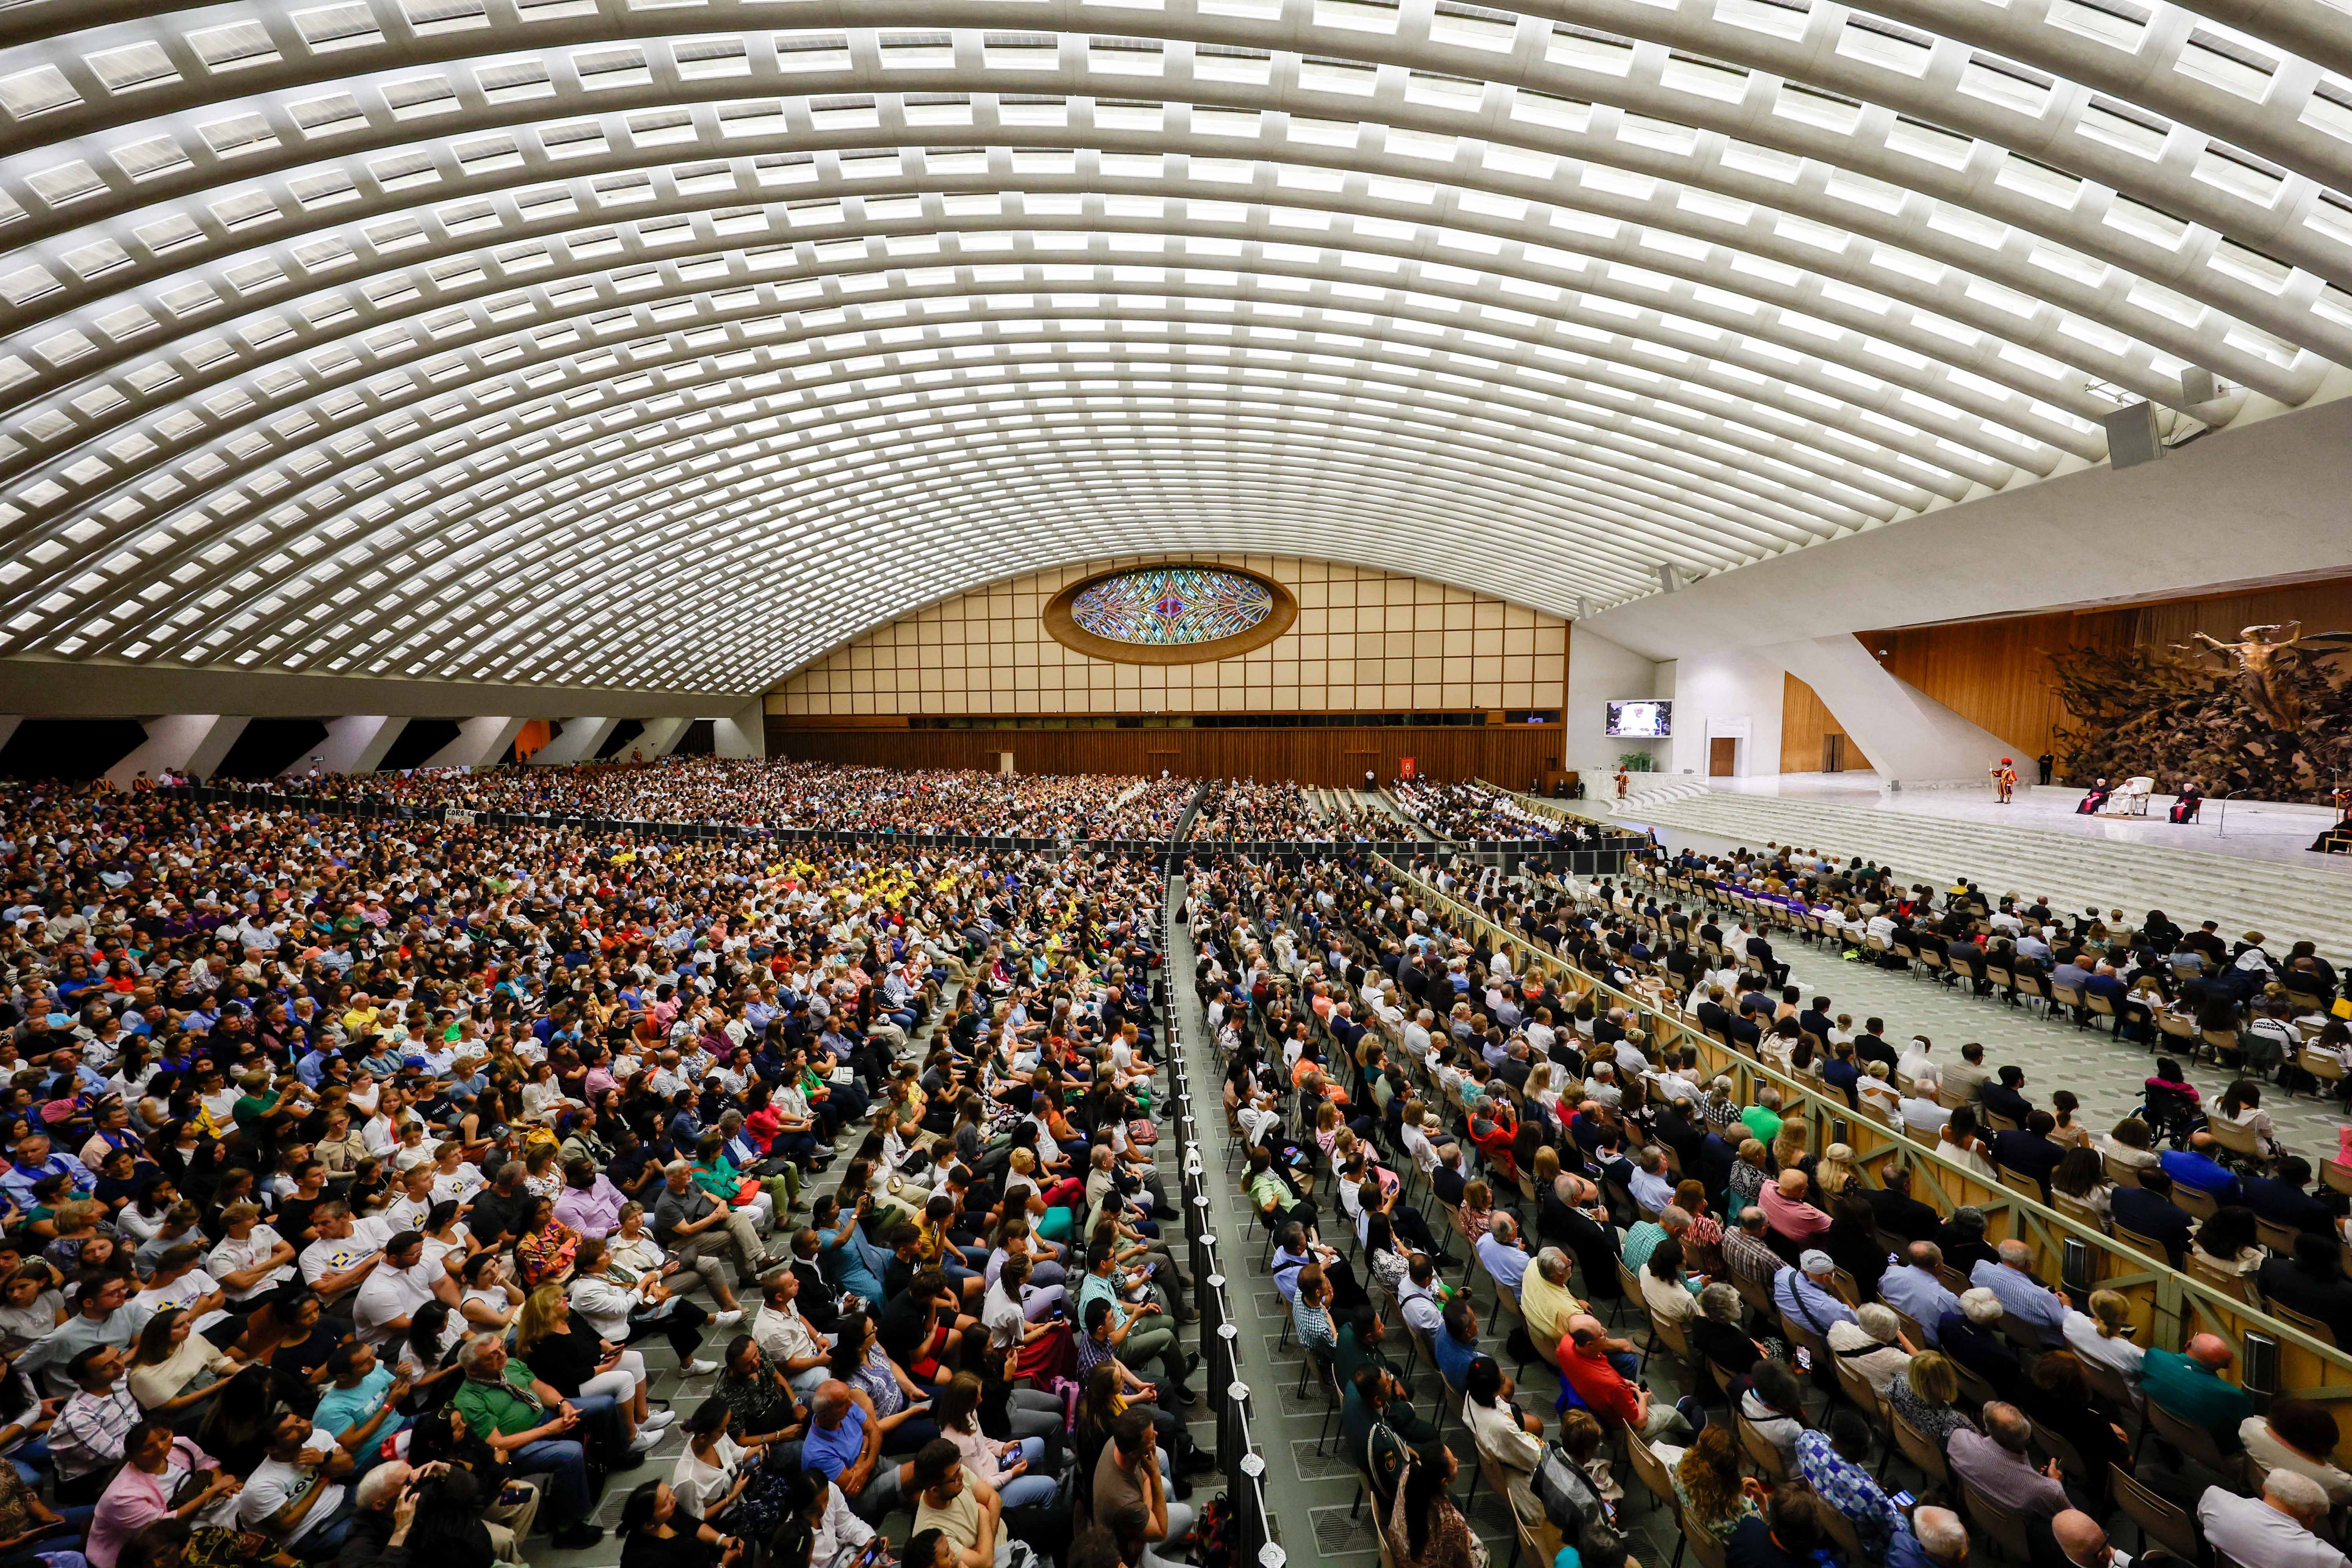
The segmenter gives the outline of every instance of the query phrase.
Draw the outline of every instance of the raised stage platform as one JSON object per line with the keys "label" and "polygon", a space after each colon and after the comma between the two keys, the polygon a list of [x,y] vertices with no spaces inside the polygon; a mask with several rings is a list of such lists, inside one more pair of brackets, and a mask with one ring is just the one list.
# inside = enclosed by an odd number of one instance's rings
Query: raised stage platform
{"label": "raised stage platform", "polygon": [[2231,937],[2260,930],[2275,955],[2307,937],[2337,963],[2352,958],[2352,857],[2317,856],[2305,847],[2336,818],[2324,807],[2253,802],[2208,802],[2202,823],[2175,826],[2163,818],[2172,798],[2157,796],[2146,819],[2076,816],[2082,790],[2021,787],[2016,802],[2002,807],[1984,791],[1926,789],[1883,795],[1874,773],[1705,779],[1663,775],[1630,798],[1620,820],[1658,829],[1666,841],[1717,852],[1736,845],[1795,844],[1843,858],[1859,854],[1919,880],[1970,877],[1989,892],[2049,896],[2061,908],[2121,908],[2135,917],[2154,907],[2186,923],[2215,919]]}

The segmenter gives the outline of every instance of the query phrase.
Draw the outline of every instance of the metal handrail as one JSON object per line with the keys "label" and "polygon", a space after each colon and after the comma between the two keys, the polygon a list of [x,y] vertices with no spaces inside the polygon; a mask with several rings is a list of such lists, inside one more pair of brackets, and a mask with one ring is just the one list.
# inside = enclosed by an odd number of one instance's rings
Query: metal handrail
{"label": "metal handrail", "polygon": [[[1739,1054],[1695,1027],[1678,1009],[1672,1013],[1591,975],[1510,931],[1382,857],[1373,858],[1392,875],[1474,929],[1482,928],[1521,954],[1613,999],[1647,1023],[1652,1038],[1686,1040],[1711,1057],[1727,1053],[1733,1066],[1805,1106],[1810,1117],[1868,1129],[1887,1140],[1908,1161],[1939,1169],[1948,1176],[1991,1189],[1992,1195],[1979,1207],[2011,1209],[2051,1232],[2074,1238],[2123,1267],[2104,1283],[2126,1284],[2153,1271],[2159,1284],[2178,1289],[2207,1319],[2222,1325],[2231,1319],[2254,1319],[2262,1332],[2306,1351],[2342,1374],[2345,1384],[2307,1392],[2305,1396],[2352,1403],[2352,1355],[2270,1315],[2262,1306],[2210,1289],[2114,1241],[2105,1234],[1978,1173],[1911,1137],[1906,1128],[1864,1118],[1841,1100],[1832,1106],[1818,1089],[1764,1063]],[[1857,1169],[1864,1168],[1874,1155],[1857,1157]]]}

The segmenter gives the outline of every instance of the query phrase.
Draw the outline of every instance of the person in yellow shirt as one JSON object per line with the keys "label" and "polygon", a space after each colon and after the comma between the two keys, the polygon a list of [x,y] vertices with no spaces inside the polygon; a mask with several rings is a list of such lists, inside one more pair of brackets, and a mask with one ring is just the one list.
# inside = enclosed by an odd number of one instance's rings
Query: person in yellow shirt
{"label": "person in yellow shirt", "polygon": [[1571,1264],[1566,1254],[1556,1247],[1543,1247],[1522,1279],[1518,1301],[1531,1339],[1540,1346],[1557,1345],[1570,1316],[1584,1310],[1584,1305],[1568,1289]]}

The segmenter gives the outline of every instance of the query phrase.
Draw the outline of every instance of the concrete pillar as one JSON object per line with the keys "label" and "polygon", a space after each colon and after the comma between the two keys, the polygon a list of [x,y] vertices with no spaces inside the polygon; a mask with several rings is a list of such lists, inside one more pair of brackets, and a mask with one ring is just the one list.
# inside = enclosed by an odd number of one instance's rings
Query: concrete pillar
{"label": "concrete pillar", "polygon": [[532,765],[568,763],[593,760],[597,751],[619,723],[615,718],[582,717],[564,720],[562,731],[527,760]]}
{"label": "concrete pillar", "polygon": [[2019,748],[1967,720],[1885,670],[1854,635],[1841,633],[1831,637],[1775,645],[1755,650],[1809,684],[1858,748],[1869,758],[1882,782],[1985,784],[1989,771],[2002,756],[2020,757]]}
{"label": "concrete pillar", "polygon": [[646,721],[643,732],[621,749],[617,758],[624,761],[635,759],[651,761],[669,754],[692,721],[689,717],[661,717]]}
{"label": "concrete pillar", "polygon": [[109,771],[107,777],[119,787],[128,787],[137,774],[144,771],[152,779],[166,769],[181,770],[206,778],[221,764],[250,721],[248,717],[209,714],[171,714],[142,721],[147,740]]}
{"label": "concrete pillar", "polygon": [[15,715],[0,715],[0,747],[5,747],[11,739],[22,721],[22,717]]}
{"label": "concrete pillar", "polygon": [[496,763],[511,745],[528,720],[524,717],[480,716],[461,721],[459,736],[418,765],[429,768],[452,767],[483,767]]}
{"label": "concrete pillar", "polygon": [[406,718],[374,715],[353,715],[328,721],[328,734],[315,752],[299,757],[283,771],[282,776],[298,776],[309,773],[315,754],[323,772],[332,773],[369,773],[379,767],[408,721]]}
{"label": "concrete pillar", "polygon": [[714,752],[720,758],[764,759],[766,752],[764,722],[766,700],[762,697],[754,699],[734,713],[714,722]]}

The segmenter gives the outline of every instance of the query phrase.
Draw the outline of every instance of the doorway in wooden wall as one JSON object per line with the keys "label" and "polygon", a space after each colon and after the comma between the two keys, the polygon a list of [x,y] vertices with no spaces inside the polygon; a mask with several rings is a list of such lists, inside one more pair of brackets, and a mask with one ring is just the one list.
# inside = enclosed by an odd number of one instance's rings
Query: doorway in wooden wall
{"label": "doorway in wooden wall", "polygon": [[1840,732],[1832,731],[1824,734],[1822,740],[1822,773],[1835,773],[1844,771],[1846,766],[1847,737]]}
{"label": "doorway in wooden wall", "polygon": [[1709,777],[1727,777],[1736,775],[1738,737],[1713,737],[1709,742]]}

